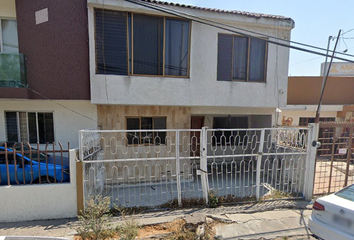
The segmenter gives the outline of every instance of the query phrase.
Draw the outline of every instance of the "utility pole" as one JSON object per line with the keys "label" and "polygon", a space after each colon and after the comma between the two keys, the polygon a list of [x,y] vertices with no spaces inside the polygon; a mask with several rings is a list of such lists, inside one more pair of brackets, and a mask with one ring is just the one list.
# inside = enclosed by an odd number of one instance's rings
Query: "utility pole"
{"label": "utility pole", "polygon": [[329,48],[331,38],[332,39],[331,35],[328,40],[326,59],[325,62],[324,73],[326,70],[326,74],[323,76],[323,80],[321,92],[319,102],[317,108],[315,119],[315,123],[319,123],[320,113],[321,106],[324,93],[328,77],[330,69],[332,65],[333,60],[335,53],[336,48],[338,43],[341,32],[341,30],[339,30],[335,45],[333,50],[330,62],[328,68],[327,65],[327,59]]}

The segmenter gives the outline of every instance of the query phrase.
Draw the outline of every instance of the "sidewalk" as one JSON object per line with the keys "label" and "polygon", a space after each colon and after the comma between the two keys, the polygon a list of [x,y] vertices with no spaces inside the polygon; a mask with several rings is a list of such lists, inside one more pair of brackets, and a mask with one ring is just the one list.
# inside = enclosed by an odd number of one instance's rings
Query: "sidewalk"
{"label": "sidewalk", "polygon": [[[206,216],[222,223],[216,226],[216,235],[222,237],[221,239],[262,239],[260,238],[271,239],[277,237],[306,236],[306,240],[309,233],[306,228],[308,216],[312,213],[307,201],[291,201],[279,200],[260,203],[252,203],[235,206],[224,206],[216,208],[205,208],[183,209],[168,211],[151,212],[134,215],[134,219],[140,224],[144,225],[148,225],[171,222],[176,219],[185,217],[186,221],[197,223],[204,220]],[[32,236],[55,237],[61,237],[73,239],[76,231],[70,227],[76,225],[78,219],[61,219],[55,220],[36,221],[15,223],[0,223],[0,236]],[[122,223],[122,219],[118,217],[114,219],[114,225],[118,225]]]}

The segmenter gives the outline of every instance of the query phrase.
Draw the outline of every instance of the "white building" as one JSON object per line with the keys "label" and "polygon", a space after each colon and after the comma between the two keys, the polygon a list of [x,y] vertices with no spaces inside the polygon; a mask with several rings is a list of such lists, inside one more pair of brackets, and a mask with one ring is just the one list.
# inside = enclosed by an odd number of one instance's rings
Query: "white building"
{"label": "white building", "polygon": [[[97,105],[98,119],[101,129],[199,128],[203,126],[214,128],[230,128],[269,127],[275,124],[275,108],[286,106],[289,48],[269,43],[260,39],[248,37],[199,22],[213,21],[228,25],[228,29],[248,34],[252,31],[261,34],[256,36],[272,41],[288,44],[291,30],[294,26],[294,21],[287,17],[235,11],[226,11],[168,3],[151,1],[140,1],[135,2],[119,0],[88,0],[88,15],[90,62],[91,102]],[[193,16],[193,20],[165,12],[171,10],[181,12]],[[149,8],[140,4],[166,9],[164,12]]]}

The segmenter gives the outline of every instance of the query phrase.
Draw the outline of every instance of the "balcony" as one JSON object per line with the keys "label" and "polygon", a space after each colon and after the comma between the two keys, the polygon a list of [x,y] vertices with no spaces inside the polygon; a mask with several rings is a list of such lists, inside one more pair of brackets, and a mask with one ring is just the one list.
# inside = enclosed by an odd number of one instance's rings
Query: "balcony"
{"label": "balcony", "polygon": [[0,51],[0,88],[22,88],[26,86],[27,86],[26,67],[26,63],[24,54],[18,53],[1,53]]}

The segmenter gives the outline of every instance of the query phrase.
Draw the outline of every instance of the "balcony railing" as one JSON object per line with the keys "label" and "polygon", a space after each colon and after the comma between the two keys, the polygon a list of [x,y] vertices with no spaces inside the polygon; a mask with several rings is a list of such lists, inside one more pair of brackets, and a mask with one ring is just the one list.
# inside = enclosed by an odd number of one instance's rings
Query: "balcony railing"
{"label": "balcony railing", "polygon": [[26,67],[26,63],[24,54],[20,53],[1,53],[0,51],[0,87],[7,87],[14,88],[23,87],[27,85]]}

